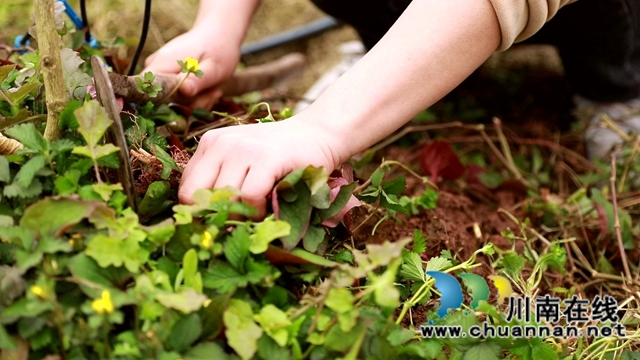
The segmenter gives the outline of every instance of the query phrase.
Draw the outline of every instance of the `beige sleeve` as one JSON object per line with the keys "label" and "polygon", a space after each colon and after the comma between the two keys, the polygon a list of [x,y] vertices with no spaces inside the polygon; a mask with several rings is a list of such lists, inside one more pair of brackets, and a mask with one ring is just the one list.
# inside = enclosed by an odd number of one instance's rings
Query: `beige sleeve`
{"label": "beige sleeve", "polygon": [[515,43],[529,38],[542,28],[542,26],[556,14],[559,9],[565,5],[577,1],[575,0],[490,0],[493,6],[497,16],[501,30],[502,38],[501,43],[497,51],[504,51],[510,47]]}

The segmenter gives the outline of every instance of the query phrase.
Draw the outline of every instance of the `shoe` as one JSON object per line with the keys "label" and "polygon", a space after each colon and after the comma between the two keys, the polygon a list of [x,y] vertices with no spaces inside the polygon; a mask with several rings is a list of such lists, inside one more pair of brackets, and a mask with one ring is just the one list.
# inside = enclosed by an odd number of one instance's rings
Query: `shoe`
{"label": "shoe", "polygon": [[599,103],[589,100],[579,96],[574,96],[574,102],[576,105],[576,114],[579,120],[586,124],[585,139],[585,146],[588,159],[592,161],[596,159],[605,159],[616,145],[624,143],[624,141],[619,134],[603,125],[603,115],[607,115],[617,126],[624,134],[640,134],[640,98],[635,99],[623,102]]}
{"label": "shoe", "polygon": [[365,55],[366,50],[362,42],[355,40],[341,44],[339,50],[342,55],[342,61],[321,76],[307,91],[303,96],[303,99],[299,101],[294,110],[294,114],[297,114],[306,108],[312,103],[331,85],[341,76],[346,72]]}

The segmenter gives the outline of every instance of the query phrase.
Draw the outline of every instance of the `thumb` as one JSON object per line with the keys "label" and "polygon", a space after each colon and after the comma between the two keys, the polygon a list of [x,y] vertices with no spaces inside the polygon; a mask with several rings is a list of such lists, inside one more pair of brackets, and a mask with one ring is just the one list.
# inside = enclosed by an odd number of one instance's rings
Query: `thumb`
{"label": "thumb", "polygon": [[202,77],[199,78],[194,75],[190,75],[180,88],[181,93],[186,96],[194,96],[202,91],[215,86],[229,77],[232,72],[227,71],[224,67],[211,58],[205,58],[200,64],[200,69],[203,73]]}

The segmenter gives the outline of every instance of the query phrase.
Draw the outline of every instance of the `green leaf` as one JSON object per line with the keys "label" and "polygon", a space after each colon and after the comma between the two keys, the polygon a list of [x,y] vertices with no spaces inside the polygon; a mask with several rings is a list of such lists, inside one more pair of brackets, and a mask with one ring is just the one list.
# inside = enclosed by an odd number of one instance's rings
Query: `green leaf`
{"label": "green leaf", "polygon": [[341,330],[340,326],[334,326],[327,332],[325,343],[325,347],[329,350],[341,352],[345,352],[349,350],[354,344],[361,335],[367,330],[363,322],[361,321],[350,331],[345,333],[345,332]]}
{"label": "green leaf", "polygon": [[[92,100],[84,102],[83,106],[75,110],[74,113],[79,124],[78,130],[86,141],[88,148],[92,150],[96,147],[106,131],[112,123],[105,109],[101,107],[98,101]],[[98,157],[89,156],[95,160]]]}
{"label": "green leaf", "polygon": [[157,301],[166,307],[181,311],[185,314],[188,314],[199,310],[203,305],[207,299],[204,295],[198,293],[192,289],[187,289],[177,293],[161,292],[156,294],[155,297]]}
{"label": "green leaf", "polygon": [[228,341],[228,345],[235,350],[238,355],[244,360],[251,359],[257,351],[257,345],[258,339],[263,335],[263,330],[256,323],[253,318],[254,315],[250,305],[242,300],[232,299],[228,307],[223,316],[223,320],[226,328],[225,333]]}
{"label": "green leaf", "polygon": [[60,115],[59,125],[61,129],[69,129],[74,130],[78,128],[79,124],[76,117],[74,113],[77,109],[81,107],[83,103],[83,101],[75,99],[77,100],[71,100],[66,106],[63,110]]}
{"label": "green leaf", "polygon": [[73,154],[83,155],[96,161],[100,159],[118,151],[118,148],[111,144],[107,144],[105,145],[95,145],[94,147],[84,146],[75,147],[72,151]]}
{"label": "green leaf", "polygon": [[284,346],[288,343],[289,335],[287,328],[292,323],[284,312],[273,305],[269,304],[261,309],[259,314],[254,315],[254,320],[258,322],[267,335],[271,337],[279,346]]}
{"label": "green leaf", "polygon": [[401,262],[401,258],[395,258],[387,267],[386,271],[380,276],[373,280],[372,285],[374,289],[375,301],[379,306],[393,308],[399,306],[399,299],[400,295],[399,291],[394,284],[398,268]]}
{"label": "green leaf", "polygon": [[263,335],[258,341],[258,354],[263,360],[282,359],[291,359],[292,357],[290,352],[287,347],[282,347],[275,342],[271,337]]}
{"label": "green leaf", "polygon": [[254,234],[250,234],[251,244],[248,250],[254,254],[258,254],[263,253],[267,250],[268,246],[273,240],[286,237],[290,235],[293,227],[285,221],[275,220],[268,219],[256,225],[254,230]]}
{"label": "green leaf", "polygon": [[80,58],[80,54],[68,48],[61,48],[60,53],[62,64],[62,71],[66,89],[69,94],[73,96],[78,88],[85,88],[89,85],[93,84],[92,78],[79,67],[85,62]]}
{"label": "green leaf", "polygon": [[142,261],[147,259],[148,253],[140,247],[138,241],[132,238],[120,239],[112,238],[103,234],[97,234],[92,237],[87,246],[86,254],[95,259],[101,267],[107,267],[111,265],[116,267],[125,266],[130,272],[135,273],[139,272]]}
{"label": "green leaf", "polygon": [[36,150],[42,153],[48,151],[49,145],[42,135],[35,127],[33,123],[26,123],[24,124],[18,125],[5,130],[5,134],[12,137],[22,143],[24,146],[33,150]]}
{"label": "green leaf", "polygon": [[383,170],[379,168],[377,168],[371,176],[370,178],[371,182],[372,185],[377,188],[381,185],[384,174]]}
{"label": "green leaf", "polygon": [[463,360],[476,360],[480,359],[485,360],[496,360],[500,359],[499,355],[501,355],[502,349],[499,345],[492,342],[483,342],[475,345],[465,352]]}
{"label": "green leaf", "polygon": [[339,314],[345,313],[350,311],[354,309],[353,302],[354,301],[352,293],[348,289],[344,288],[331,288],[327,297],[325,301],[325,305]]}
{"label": "green leaf", "polygon": [[346,263],[353,264],[354,260],[353,254],[349,251],[345,250],[339,252],[331,258],[333,260],[339,263]]}
{"label": "green leaf", "polygon": [[11,179],[9,163],[6,157],[0,155],[0,182],[9,183]]}
{"label": "green leaf", "polygon": [[419,281],[424,282],[424,270],[423,270],[421,257],[416,253],[411,252],[411,253],[408,252],[403,255],[403,263],[401,267],[400,273],[404,280]]}
{"label": "green leaf", "polygon": [[303,238],[303,245],[306,250],[310,252],[314,253],[318,250],[318,246],[321,244],[325,237],[325,231],[323,227],[314,225],[308,228],[306,233]]}
{"label": "green leaf", "polygon": [[279,220],[282,220],[291,225],[291,230],[289,234],[281,238],[283,246],[286,250],[294,249],[306,232],[308,227],[311,215],[312,207],[310,203],[310,191],[305,182],[300,182],[294,185],[295,197],[295,201],[289,201],[285,199],[280,199],[279,204]]}
{"label": "green leaf", "polygon": [[27,270],[39,264],[42,260],[43,256],[43,252],[29,252],[21,250],[17,250],[15,253],[16,262],[18,267],[22,270]]}
{"label": "green leaf", "polygon": [[95,210],[107,208],[105,204],[99,202],[78,200],[67,198],[47,198],[33,204],[26,209],[23,216],[20,221],[20,226],[29,229],[38,237],[47,236],[58,237],[69,227],[92,215]]}
{"label": "green leaf", "polygon": [[121,184],[119,183],[115,184],[99,183],[93,183],[95,184],[91,184],[93,190],[100,195],[101,198],[105,201],[109,201],[110,198],[113,192],[118,190],[122,191],[123,189]]}
{"label": "green leaf", "polygon": [[453,266],[450,260],[444,258],[439,256],[435,257],[433,257],[429,259],[426,265],[426,270],[424,271],[440,271],[445,270],[450,267]]}
{"label": "green leaf", "polygon": [[202,337],[204,340],[216,338],[223,329],[223,315],[229,304],[232,293],[227,293],[212,297],[208,303],[201,309],[200,314],[202,321]]}
{"label": "green leaf", "polygon": [[59,252],[63,252],[67,253],[72,251],[71,245],[66,241],[58,238],[48,237],[43,237],[38,243],[36,249],[37,251],[41,251],[47,254],[53,254]]}
{"label": "green leaf", "polygon": [[185,355],[184,358],[186,360],[209,360],[213,359],[218,360],[228,360],[229,357],[221,346],[216,343],[210,342],[205,343],[200,343],[191,348]]}
{"label": "green leaf", "polygon": [[402,193],[403,192],[406,185],[406,181],[404,177],[400,176],[392,180],[384,182],[382,186],[384,192],[388,194],[398,195]]}
{"label": "green leaf", "polygon": [[414,229],[413,240],[413,247],[412,252],[417,254],[421,254],[425,253],[427,248],[426,239],[423,234],[422,231],[416,229],[415,231]]}
{"label": "green leaf", "polygon": [[158,214],[169,208],[174,203],[169,198],[171,191],[171,185],[165,181],[155,181],[149,185],[144,197],[138,206],[138,215],[150,217]]}
{"label": "green leaf", "polygon": [[387,339],[392,346],[397,347],[401,346],[409,341],[414,338],[415,332],[411,330],[403,328],[397,328],[390,332]]}
{"label": "green leaf", "polygon": [[99,297],[101,291],[92,286],[86,286],[82,283],[85,281],[90,284],[99,285],[107,289],[116,289],[120,287],[130,278],[130,274],[125,269],[112,267],[104,268],[100,267],[97,262],[83,253],[79,253],[70,259],[67,266],[73,277],[83,280],[80,284],[80,288],[90,297],[94,298]]}
{"label": "green leaf", "polygon": [[9,350],[14,350],[18,347],[14,340],[8,333],[2,324],[0,324],[0,349]]}
{"label": "green leaf", "polygon": [[193,286],[195,276],[198,274],[198,259],[196,251],[194,248],[188,250],[185,254],[183,258],[183,270],[184,282],[185,286],[189,287]]}
{"label": "green leaf", "polygon": [[219,262],[210,268],[208,272],[203,275],[203,283],[205,287],[216,289],[220,292],[223,293],[231,292],[238,288],[246,287],[249,283],[255,284],[259,282],[271,273],[271,268],[261,263],[253,261],[248,261],[246,265],[247,274],[242,274],[224,262]]}
{"label": "green leaf", "polygon": [[192,313],[178,321],[173,327],[170,334],[166,340],[168,348],[182,353],[187,350],[189,346],[195,342],[199,337],[202,330],[199,316],[195,313]]}
{"label": "green leaf", "polygon": [[161,147],[156,144],[153,144],[156,158],[162,163],[163,167],[161,175],[161,178],[164,180],[168,179],[172,171],[174,170],[178,172],[182,172],[180,168],[177,165],[174,159]]}
{"label": "green leaf", "polygon": [[513,252],[508,252],[504,257],[502,261],[505,270],[510,276],[514,278],[519,278],[520,274],[526,263],[526,259],[524,257]]}
{"label": "green leaf", "polygon": [[[252,240],[249,235],[248,230],[244,227],[236,227],[231,234],[231,235],[224,244],[224,253],[227,260],[234,268],[240,271],[244,271],[244,261],[249,254],[249,250],[252,244]],[[266,244],[265,249],[266,251]]]}
{"label": "green leaf", "polygon": [[529,339],[517,339],[509,350],[520,359],[525,360],[553,360],[558,359],[558,355],[551,345],[538,338],[533,338]]}
{"label": "green leaf", "polygon": [[4,196],[11,198],[17,197],[25,199],[29,198],[34,197],[41,194],[43,189],[42,184],[37,179],[32,181],[30,185],[26,188],[17,183],[13,183],[10,185],[5,186],[3,192]]}
{"label": "green leaf", "polygon": [[27,95],[40,86],[40,84],[36,83],[28,83],[30,84],[25,84],[19,87],[16,91],[10,92],[4,92],[10,100],[17,104],[21,103]]}

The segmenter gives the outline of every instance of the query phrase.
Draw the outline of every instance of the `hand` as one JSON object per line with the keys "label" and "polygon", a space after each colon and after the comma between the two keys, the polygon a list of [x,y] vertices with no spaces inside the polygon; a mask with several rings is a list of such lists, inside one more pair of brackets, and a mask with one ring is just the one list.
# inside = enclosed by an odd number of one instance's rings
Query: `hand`
{"label": "hand", "polygon": [[313,123],[294,117],[280,122],[243,125],[208,131],[202,138],[196,152],[184,170],[179,191],[179,200],[184,203],[192,203],[192,196],[196,190],[204,188],[219,188],[229,186],[241,190],[241,201],[258,209],[259,218],[264,217],[266,208],[266,198],[272,190],[274,183],[292,171],[311,165],[322,166],[331,171],[341,163],[328,143],[332,136],[319,126]]}
{"label": "hand", "polygon": [[215,104],[221,95],[219,90],[213,87],[232,75],[240,59],[240,53],[239,46],[232,41],[225,41],[225,34],[197,29],[193,29],[181,35],[172,40],[160,49],[148,57],[145,62],[146,69],[142,72],[150,71],[156,74],[175,74],[179,82],[185,75],[181,71],[178,61],[190,57],[197,59],[204,76],[200,78],[190,75],[180,88],[180,93],[186,97],[194,99],[187,104],[194,108],[202,108],[209,109]]}

